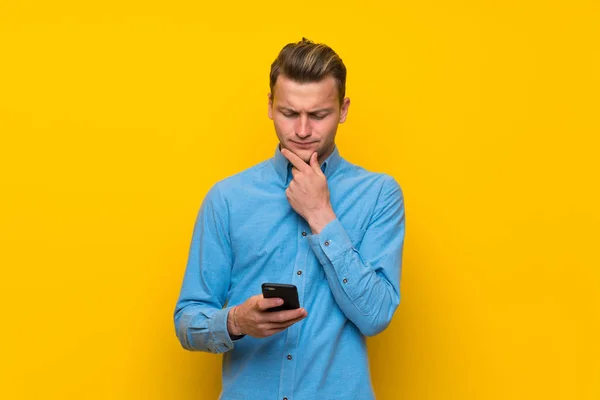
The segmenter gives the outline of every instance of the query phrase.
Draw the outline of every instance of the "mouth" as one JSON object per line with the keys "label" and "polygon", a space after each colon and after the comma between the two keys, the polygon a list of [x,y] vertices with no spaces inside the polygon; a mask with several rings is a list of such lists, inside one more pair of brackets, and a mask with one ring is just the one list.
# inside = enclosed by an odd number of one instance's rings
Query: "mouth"
{"label": "mouth", "polygon": [[292,144],[296,147],[304,149],[313,147],[313,145],[317,142],[299,142],[291,141]]}

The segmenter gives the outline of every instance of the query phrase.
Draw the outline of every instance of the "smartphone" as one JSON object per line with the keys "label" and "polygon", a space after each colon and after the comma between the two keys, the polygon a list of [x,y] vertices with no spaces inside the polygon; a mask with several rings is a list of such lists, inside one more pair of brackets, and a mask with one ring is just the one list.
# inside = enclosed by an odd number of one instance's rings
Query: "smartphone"
{"label": "smartphone", "polygon": [[263,298],[282,298],[285,302],[280,306],[268,309],[267,311],[277,311],[295,309],[300,308],[297,287],[294,285],[289,284],[267,283],[263,283],[262,288]]}

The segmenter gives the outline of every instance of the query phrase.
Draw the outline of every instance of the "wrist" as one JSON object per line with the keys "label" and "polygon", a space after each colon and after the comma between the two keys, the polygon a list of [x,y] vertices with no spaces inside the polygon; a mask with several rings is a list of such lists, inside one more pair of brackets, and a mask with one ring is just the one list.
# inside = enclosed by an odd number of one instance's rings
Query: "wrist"
{"label": "wrist", "polygon": [[242,336],[243,334],[239,328],[237,324],[237,317],[236,313],[239,306],[237,304],[236,306],[235,306],[229,311],[227,321],[227,326],[229,334],[233,336]]}
{"label": "wrist", "polygon": [[337,218],[337,217],[330,205],[329,207],[326,208],[319,211],[312,215],[308,221],[307,221],[311,229],[313,234],[319,234],[325,227],[329,223]]}

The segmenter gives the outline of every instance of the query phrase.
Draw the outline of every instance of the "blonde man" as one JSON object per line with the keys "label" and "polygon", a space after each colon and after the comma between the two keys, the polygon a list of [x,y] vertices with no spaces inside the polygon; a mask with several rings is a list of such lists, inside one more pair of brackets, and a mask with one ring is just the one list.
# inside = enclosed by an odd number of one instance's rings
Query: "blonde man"
{"label": "blonde man", "polygon": [[[345,95],[346,66],[330,47],[305,40],[285,46],[271,66],[268,112],[279,141],[274,157],[214,185],[201,206],[194,229],[187,266],[174,317],[177,335],[184,349],[224,354],[221,399],[299,400],[328,399],[374,399],[370,378],[365,337],[377,334],[387,327],[400,301],[400,280],[405,227],[403,194],[397,182],[388,175],[369,172],[343,159],[334,143],[338,124],[345,122],[351,102]],[[282,304],[281,299],[263,297],[260,291],[264,282],[291,284],[297,286],[301,308],[281,311],[267,311]]]}

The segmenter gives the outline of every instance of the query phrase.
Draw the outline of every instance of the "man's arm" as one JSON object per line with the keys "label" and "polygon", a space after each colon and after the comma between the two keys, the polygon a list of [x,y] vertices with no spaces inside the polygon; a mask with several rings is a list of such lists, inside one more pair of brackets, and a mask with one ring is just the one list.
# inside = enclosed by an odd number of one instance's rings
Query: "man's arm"
{"label": "man's arm", "polygon": [[227,326],[228,314],[232,307],[223,308],[225,303],[230,280],[230,274],[232,262],[232,253],[229,232],[229,222],[227,205],[216,184],[207,194],[202,204],[195,223],[188,260],[179,298],[175,308],[174,318],[176,334],[182,346],[187,350],[220,353],[233,349],[233,342],[229,335]]}
{"label": "man's arm", "polygon": [[293,178],[286,190],[286,196],[292,208],[308,222],[313,232],[308,238],[311,246],[323,267],[336,302],[349,320],[353,322],[364,335],[371,336],[377,334],[387,327],[400,300],[400,277],[405,228],[404,203],[401,189],[393,178],[389,178],[383,182],[373,215],[366,230],[360,249],[356,249],[332,209],[326,177],[321,170],[317,160],[317,152],[313,153],[308,164],[286,148],[280,151],[292,164]]}
{"label": "man's arm", "polygon": [[232,261],[232,249],[229,233],[229,220],[228,207],[216,184],[208,193],[202,205],[195,224],[186,270],[179,299],[176,305],[174,319],[177,336],[182,346],[187,350],[220,353],[233,349],[234,341],[247,334],[256,337],[267,337],[286,329],[307,316],[306,310],[302,309],[271,312],[266,310],[282,304],[282,300],[277,298],[264,299],[262,295],[253,296],[236,306],[229,305],[223,309],[230,284]]}
{"label": "man's arm", "polygon": [[373,215],[365,233],[359,249],[356,249],[337,218],[327,224],[319,233],[308,236],[310,245],[324,269],[332,292],[337,303],[348,319],[354,323],[364,335],[371,336],[383,331],[389,324],[400,300],[400,280],[405,227],[404,201],[400,187],[394,179],[390,178],[383,183]]}

